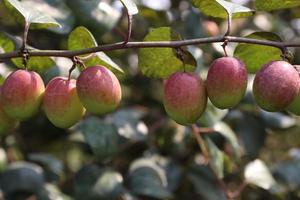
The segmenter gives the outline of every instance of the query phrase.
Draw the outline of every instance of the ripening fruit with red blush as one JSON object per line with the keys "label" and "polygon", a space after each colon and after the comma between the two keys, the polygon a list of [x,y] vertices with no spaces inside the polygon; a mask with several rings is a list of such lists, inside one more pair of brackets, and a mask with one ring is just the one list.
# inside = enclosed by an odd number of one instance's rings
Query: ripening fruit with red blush
{"label": "ripening fruit with red blush", "polygon": [[287,108],[288,105],[292,103],[292,102],[296,97],[298,93],[300,86],[300,80],[299,75],[297,71],[294,66],[285,61],[273,61],[263,66],[261,70],[257,72],[253,84],[253,92],[254,98],[257,104],[263,109],[272,112],[281,111]]}
{"label": "ripening fruit with red blush", "polygon": [[3,109],[7,115],[13,118],[21,121],[26,120],[35,115],[39,110],[42,100],[45,88],[43,81],[40,76],[40,75],[35,72],[31,71],[23,70],[17,70],[9,75],[3,84],[2,89],[2,101]]}
{"label": "ripening fruit with red blush", "polygon": [[82,71],[77,80],[77,89],[78,95],[83,105],[89,113],[100,115],[108,113],[113,111],[117,108],[120,103],[122,94],[120,84],[116,76],[108,69],[102,66],[97,66],[89,67]]}
{"label": "ripening fruit with red blush", "polygon": [[1,95],[2,87],[0,87],[0,135],[5,135],[10,132],[15,128],[17,127],[18,123],[18,121],[10,117],[4,112],[1,100]]}
{"label": "ripening fruit with red blush", "polygon": [[206,83],[207,93],[209,98],[213,105],[221,109],[226,109],[231,108],[237,105],[241,100],[244,96],[247,86],[247,71],[243,62],[238,59],[231,57],[223,57],[215,60],[211,65],[208,72],[207,77]]}
{"label": "ripening fruit with red blush", "polygon": [[[294,114],[299,116],[300,114],[300,88],[296,97],[293,101],[287,108],[287,110]],[[295,69],[299,72],[297,73],[300,73],[300,65],[294,65]]]}
{"label": "ripening fruit with red blush", "polygon": [[69,128],[75,124],[81,119],[84,114],[85,110],[78,97],[76,87],[76,80],[72,79],[68,80],[68,78],[60,77],[55,77],[47,84],[43,101],[43,108],[46,115],[50,122],[57,127],[62,128]]}
{"label": "ripening fruit with red blush", "polygon": [[178,123],[184,125],[188,125],[196,122],[204,111],[206,107],[207,101],[207,97],[205,88],[204,83],[200,77],[195,73],[178,72],[171,75],[167,80],[164,86],[164,106],[167,113],[170,117]]}

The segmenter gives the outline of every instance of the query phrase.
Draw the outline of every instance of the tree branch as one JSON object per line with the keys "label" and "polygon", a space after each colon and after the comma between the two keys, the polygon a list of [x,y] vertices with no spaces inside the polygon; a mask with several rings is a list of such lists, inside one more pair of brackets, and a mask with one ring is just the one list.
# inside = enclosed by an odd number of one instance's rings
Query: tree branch
{"label": "tree branch", "polygon": [[[187,40],[175,41],[166,41],[144,42],[129,42],[125,44],[122,42],[89,48],[78,50],[74,50],[70,51],[66,50],[29,50],[28,53],[32,56],[43,56],[64,57],[71,58],[75,56],[103,51],[110,51],[123,49],[144,48],[160,48],[158,47],[178,48],[183,46],[204,44],[222,42],[226,41],[236,43],[244,43],[255,44],[259,45],[272,46],[281,49],[283,52],[285,48],[290,47],[300,47],[300,43],[289,43],[274,41],[253,39],[249,38],[238,37],[230,36],[221,36],[217,37],[213,37],[192,39]],[[3,61],[12,58],[18,57],[22,57],[22,52],[21,54],[19,50],[11,52],[5,53],[0,53],[0,61]]]}

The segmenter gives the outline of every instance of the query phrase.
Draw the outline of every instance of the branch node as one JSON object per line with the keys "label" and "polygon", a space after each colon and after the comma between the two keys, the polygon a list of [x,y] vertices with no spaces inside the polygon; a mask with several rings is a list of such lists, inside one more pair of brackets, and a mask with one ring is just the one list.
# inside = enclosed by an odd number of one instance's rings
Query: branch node
{"label": "branch node", "polygon": [[22,57],[22,62],[23,66],[27,71],[28,67],[28,62],[30,55],[28,49],[24,47],[22,47],[20,51],[20,53]]}
{"label": "branch node", "polygon": [[226,47],[228,44],[229,40],[225,35],[224,37],[224,41],[222,45],[221,45],[223,49],[224,53],[226,57],[228,56],[227,52]]}

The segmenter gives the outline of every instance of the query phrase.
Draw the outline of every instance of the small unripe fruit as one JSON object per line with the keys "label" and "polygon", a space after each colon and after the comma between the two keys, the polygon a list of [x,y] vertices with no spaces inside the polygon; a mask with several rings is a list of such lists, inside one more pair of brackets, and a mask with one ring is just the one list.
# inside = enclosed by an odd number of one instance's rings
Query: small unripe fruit
{"label": "small unripe fruit", "polygon": [[0,135],[4,135],[8,133],[14,129],[18,124],[18,121],[10,117],[4,112],[1,100],[1,93],[2,87],[0,87]]}
{"label": "small unripe fruit", "polygon": [[253,92],[254,98],[258,105],[263,109],[271,112],[280,111],[284,110],[294,100],[298,93],[300,86],[300,80],[299,75],[296,69],[292,65],[287,62],[283,61],[273,61],[263,66],[263,68],[256,74],[253,85]]}
{"label": "small unripe fruit", "polygon": [[247,86],[247,71],[243,62],[235,58],[231,57],[223,57],[215,60],[211,65],[208,72],[206,83],[207,93],[209,98],[213,105],[221,109],[231,108],[237,105],[241,100],[244,96]]}
{"label": "small unripe fruit", "polygon": [[89,67],[82,71],[77,80],[77,89],[78,95],[83,105],[88,112],[99,115],[104,114],[111,112],[116,109],[119,104],[121,100],[121,87],[119,82],[116,76],[108,69],[102,66],[92,66],[94,67]]}
{"label": "small unripe fruit", "polygon": [[43,101],[43,108],[47,117],[54,126],[61,128],[68,128],[74,125],[80,120],[83,115],[85,110],[78,97],[76,87],[76,80],[72,79],[68,80],[67,78],[61,77],[55,77],[47,84]]}
{"label": "small unripe fruit", "polygon": [[184,125],[195,123],[199,119],[201,115],[204,111],[206,107],[207,101],[207,97],[205,88],[204,83],[198,75],[194,73],[177,72],[171,75],[167,80],[164,86],[164,106],[166,111],[170,117],[178,123]]}
{"label": "small unripe fruit", "polygon": [[[294,114],[299,116],[300,114],[300,90],[299,88],[298,94],[291,104],[287,107],[287,110]],[[295,69],[299,72],[297,73],[300,73],[300,65],[294,65]]]}
{"label": "small unripe fruit", "polygon": [[40,76],[40,75],[35,72],[31,71],[23,70],[17,70],[9,75],[3,84],[2,89],[2,98],[3,108],[7,115],[13,118],[21,121],[26,120],[31,117],[35,115],[39,110],[42,100],[45,88],[43,81]]}

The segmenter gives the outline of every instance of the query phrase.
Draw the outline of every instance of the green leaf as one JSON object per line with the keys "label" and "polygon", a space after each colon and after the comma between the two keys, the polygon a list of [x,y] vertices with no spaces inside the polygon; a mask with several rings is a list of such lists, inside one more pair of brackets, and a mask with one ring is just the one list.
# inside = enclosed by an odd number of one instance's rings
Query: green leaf
{"label": "green leaf", "polygon": [[104,122],[98,118],[94,117],[90,117],[81,122],[80,126],[79,127],[79,131],[81,131],[84,136],[85,140],[91,148],[96,157],[100,160],[103,160],[111,158],[117,151],[118,149],[118,145],[119,139],[118,134],[116,128],[112,125]]}
{"label": "green leaf", "polygon": [[56,199],[63,200],[72,200],[72,198],[62,193],[57,186],[53,184],[47,183],[42,190],[39,191],[36,195],[36,199],[41,200],[52,200]]}
{"label": "green leaf", "polygon": [[68,41],[68,49],[71,50],[79,50],[85,48],[89,48],[94,47],[98,44],[97,43],[91,32],[86,28],[82,26],[80,26],[76,28],[69,34]]}
{"label": "green leaf", "polygon": [[225,192],[219,187],[215,187],[219,184],[215,176],[212,172],[210,168],[209,168],[205,165],[193,164],[187,171],[187,177],[194,187],[194,192],[202,197],[198,199],[213,200],[217,200],[215,199],[222,200],[226,200],[227,198]]}
{"label": "green leaf", "polygon": [[136,4],[131,0],[120,0],[124,6],[126,8],[129,15],[134,15],[138,13],[138,9]]}
{"label": "green leaf", "polygon": [[36,192],[42,189],[44,183],[45,183],[43,175],[43,171],[42,168],[37,165],[27,162],[17,162],[10,164],[7,170],[2,173],[0,179],[0,187],[4,193],[9,194],[14,193],[20,191],[32,192]]}
{"label": "green leaf", "polygon": [[9,52],[13,51],[15,47],[14,43],[5,33],[1,32],[0,35],[0,52]]}
{"label": "green leaf", "polygon": [[33,3],[24,3],[27,1],[21,2],[17,0],[3,0],[6,6],[14,15],[19,21],[24,21],[24,20],[30,24],[33,24],[35,28],[41,28],[56,27],[60,27],[60,25],[56,20],[40,11],[36,10],[32,4]]}
{"label": "green leaf", "polygon": [[107,117],[107,120],[112,121],[117,128],[118,130],[119,135],[120,135],[125,138],[134,141],[142,141],[146,140],[148,132],[148,129],[144,122],[141,121],[141,118],[146,114],[143,110],[135,108],[131,108],[129,109],[125,109],[119,110],[115,112]]}
{"label": "green leaf", "polygon": [[[234,52],[234,57],[236,57],[242,60],[246,65],[246,67],[249,73],[255,73],[265,64],[271,61],[276,60],[281,60],[281,54],[282,54],[281,50],[275,47],[266,46],[253,44],[244,44],[240,43],[236,48]],[[263,40],[277,41],[282,42],[281,38],[277,35],[273,33],[269,32],[255,32],[251,34],[246,36],[246,38],[249,38]]]}
{"label": "green leaf", "polygon": [[208,100],[207,106],[205,111],[201,117],[200,117],[199,121],[201,125],[207,127],[211,127],[213,126],[224,118],[228,112],[228,109],[219,109],[217,108]]}
{"label": "green leaf", "polygon": [[[173,73],[180,71],[187,71],[194,71],[197,64],[195,59],[190,53],[185,50],[182,51],[183,56],[184,60],[184,64],[178,57],[176,50],[171,48],[144,48],[139,51],[139,66],[145,76],[156,78],[166,78]],[[168,41],[181,40],[181,36],[175,31],[168,27],[157,28],[152,30],[144,39],[144,41]]]}
{"label": "green leaf", "polygon": [[213,129],[219,133],[223,136],[224,136],[231,146],[234,152],[235,158],[238,159],[239,157],[241,152],[240,151],[241,149],[238,143],[238,140],[233,130],[225,123],[221,121],[217,123],[213,126]]}
{"label": "green leaf", "polygon": [[206,138],[207,143],[211,161],[210,161],[214,169],[214,170],[219,178],[223,178],[224,176],[224,153],[218,149],[218,147],[208,138]]}
{"label": "green leaf", "polygon": [[92,192],[94,195],[95,199],[99,199],[116,200],[120,197],[121,194],[124,190],[123,183],[123,179],[122,175],[118,172],[110,170],[107,170],[103,172],[96,182],[92,188]]}
{"label": "green leaf", "polygon": [[131,164],[129,173],[126,181],[128,188],[132,194],[145,196],[154,198],[163,199],[169,199],[171,196],[170,192],[167,189],[167,179],[164,170],[153,161],[155,160],[144,158],[146,159],[139,159],[135,161]]}
{"label": "green leaf", "polygon": [[250,16],[255,12],[249,8],[233,3],[223,0],[193,0],[193,5],[206,15],[219,18],[228,18],[228,14],[235,18],[249,17]]}
{"label": "green leaf", "polygon": [[[29,70],[31,70],[35,71],[39,73],[42,73],[54,66],[55,66],[55,63],[52,58],[48,57],[30,57],[27,64]],[[22,58],[13,58],[12,61],[18,68],[24,68],[23,61],[22,63]]]}
{"label": "green leaf", "polygon": [[295,7],[300,6],[300,1],[298,0],[267,0],[269,1],[263,0],[256,0],[255,3],[256,7],[258,10],[269,11],[281,9],[291,8]]}
{"label": "green leaf", "polygon": [[[90,31],[86,28],[82,26],[79,26],[70,33],[68,40],[68,49],[71,50],[77,50],[87,48],[95,47],[98,45],[94,37]],[[114,72],[119,72],[124,73],[122,69],[115,63],[103,52],[97,52],[92,55],[90,59],[84,60],[85,65],[88,66],[101,65],[106,67]]]}

